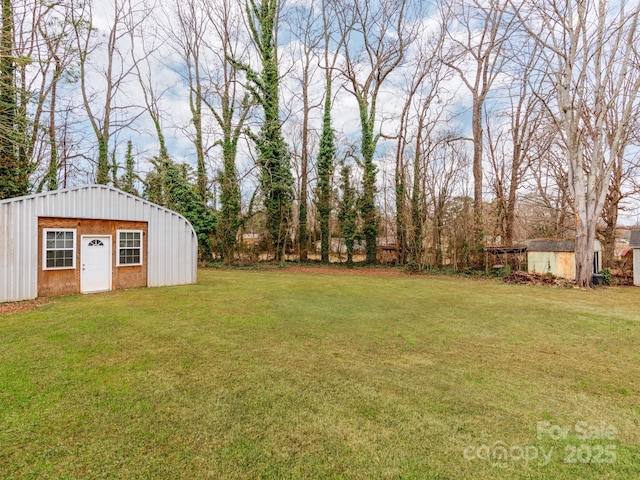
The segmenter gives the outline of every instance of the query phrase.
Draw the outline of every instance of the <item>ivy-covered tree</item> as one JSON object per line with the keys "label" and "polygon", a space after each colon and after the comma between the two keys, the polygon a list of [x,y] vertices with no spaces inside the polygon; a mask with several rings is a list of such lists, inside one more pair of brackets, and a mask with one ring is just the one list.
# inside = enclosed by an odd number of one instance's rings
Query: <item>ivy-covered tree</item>
{"label": "ivy-covered tree", "polygon": [[165,156],[153,160],[154,170],[147,175],[145,183],[145,198],[153,202],[167,207],[183,215],[193,226],[198,238],[200,261],[206,261],[212,258],[211,236],[215,234],[217,219],[215,211],[205,203],[199,193],[197,185],[192,184],[189,180],[188,165],[177,165]]}
{"label": "ivy-covered tree", "polygon": [[351,185],[351,169],[348,165],[343,164],[341,169],[340,178],[340,187],[342,194],[339,206],[338,218],[339,219],[347,253],[347,267],[353,267],[353,258],[354,242],[356,237],[357,227],[357,205],[358,201],[355,188]]}
{"label": "ivy-covered tree", "polygon": [[[329,9],[326,1],[322,1],[322,8],[323,24],[325,29],[324,40],[325,82],[325,97],[321,136],[317,164],[318,179],[316,190],[317,199],[316,204],[318,214],[321,237],[321,263],[329,263],[330,243],[330,221],[332,206],[332,188],[331,183],[335,167],[335,141],[331,118],[332,92],[332,71],[338,58],[335,54],[331,62],[329,58],[331,35],[330,25],[331,21]],[[343,36],[338,44],[342,44]]]}
{"label": "ivy-covered tree", "polygon": [[218,233],[218,240],[220,244],[220,252],[225,263],[231,265],[234,261],[234,254],[236,246],[236,238],[238,230],[242,223],[241,212],[241,195],[236,168],[236,159],[238,135],[228,131],[224,133],[223,146],[223,169],[219,172],[220,194],[220,200],[221,206]]}
{"label": "ivy-covered tree", "polygon": [[293,177],[291,171],[291,161],[286,143],[282,134],[282,127],[279,115],[279,80],[276,35],[279,0],[261,0],[259,4],[254,0],[249,0],[246,5],[249,28],[261,62],[262,71],[258,72],[246,64],[236,61],[237,67],[245,71],[249,83],[247,87],[263,110],[264,118],[259,134],[250,133],[258,151],[258,162],[261,170],[260,183],[263,194],[267,228],[274,246],[276,261],[282,261],[292,215],[293,189]]}
{"label": "ivy-covered tree", "polygon": [[216,60],[208,79],[210,86],[205,92],[203,99],[220,131],[220,136],[214,145],[220,147],[222,155],[222,166],[218,173],[217,178],[220,188],[220,206],[217,230],[217,245],[224,264],[234,263],[238,231],[245,219],[242,213],[242,202],[240,184],[237,167],[238,144],[245,130],[245,122],[253,106],[251,99],[241,82],[241,72],[236,67],[233,58],[240,56],[246,47],[243,42],[239,42],[240,32],[244,27],[241,16],[235,14],[235,0],[221,0],[210,4],[207,12],[217,40],[222,47],[210,50]]}
{"label": "ivy-covered tree", "polygon": [[376,207],[376,182],[377,168],[374,162],[376,147],[381,136],[378,120],[378,102],[381,90],[393,72],[403,64],[407,53],[417,34],[420,22],[416,22],[410,17],[419,11],[420,2],[413,0],[389,0],[382,2],[372,2],[368,0],[337,0],[333,3],[337,9],[336,22],[344,39],[342,51],[344,58],[340,69],[347,82],[345,87],[355,98],[358,104],[361,134],[360,146],[362,173],[362,192],[360,202],[363,235],[366,242],[366,263],[375,263],[377,259],[377,235],[379,219]]}
{"label": "ivy-covered tree", "polygon": [[329,263],[330,227],[331,204],[332,196],[331,180],[333,175],[335,154],[334,133],[331,124],[331,80],[328,76],[326,85],[325,102],[322,129],[319,152],[317,162],[318,177],[317,190],[317,207],[321,237],[321,259],[322,263]]}

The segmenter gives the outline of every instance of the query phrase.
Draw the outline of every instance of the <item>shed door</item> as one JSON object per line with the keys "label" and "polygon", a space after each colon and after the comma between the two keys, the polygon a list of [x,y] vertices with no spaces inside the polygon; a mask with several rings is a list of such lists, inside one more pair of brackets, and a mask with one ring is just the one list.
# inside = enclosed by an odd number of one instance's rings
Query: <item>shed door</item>
{"label": "shed door", "polygon": [[81,253],[81,292],[86,293],[104,291],[111,289],[111,236],[82,236]]}

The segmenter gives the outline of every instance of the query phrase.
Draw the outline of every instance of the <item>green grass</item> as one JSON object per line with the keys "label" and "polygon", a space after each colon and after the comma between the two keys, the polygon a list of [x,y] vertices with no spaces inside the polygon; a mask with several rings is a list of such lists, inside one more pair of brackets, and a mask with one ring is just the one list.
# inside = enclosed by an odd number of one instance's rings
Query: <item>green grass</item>
{"label": "green grass", "polygon": [[[386,478],[443,479],[587,479],[640,478],[640,289],[603,289],[592,291],[503,285],[499,282],[425,277],[389,277],[201,270],[198,285],[113,292],[106,294],[58,298],[34,310],[0,316],[0,478],[75,479],[93,478],[150,479],[363,479]],[[575,427],[578,421],[598,435],[603,427],[617,429],[611,438],[581,439]],[[488,453],[484,448],[507,447],[512,455],[501,461],[476,457]],[[529,461],[518,458],[524,452],[541,455]],[[553,427],[570,427],[566,435],[557,435]],[[547,465],[542,460],[542,451],[553,452]],[[553,434],[536,431],[542,421]]]}

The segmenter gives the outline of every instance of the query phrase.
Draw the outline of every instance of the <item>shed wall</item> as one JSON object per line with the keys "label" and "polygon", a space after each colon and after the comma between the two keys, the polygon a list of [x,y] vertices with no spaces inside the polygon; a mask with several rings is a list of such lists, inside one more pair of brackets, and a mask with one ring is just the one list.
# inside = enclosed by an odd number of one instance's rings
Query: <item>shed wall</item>
{"label": "shed wall", "polygon": [[531,273],[538,273],[543,274],[550,273],[556,276],[568,279],[575,279],[575,256],[574,252],[528,252],[528,271]]}
{"label": "shed wall", "polygon": [[[38,296],[52,296],[79,293],[81,285],[81,240],[84,235],[109,235],[113,246],[111,262],[112,273],[111,286],[112,290],[147,287],[148,253],[148,223],[139,221],[79,219],[40,217],[38,221]],[[46,270],[42,269],[43,255],[43,232],[45,228],[57,229],[64,228],[74,229],[76,233],[76,269]],[[142,265],[117,266],[118,247],[117,230],[137,230],[142,231]]]}
{"label": "shed wall", "polygon": [[636,286],[640,286],[640,248],[633,248],[633,284]]}
{"label": "shed wall", "polygon": [[36,298],[38,293],[38,217],[53,217],[135,221],[148,222],[148,286],[159,286],[195,283],[197,275],[197,239],[192,227],[185,218],[174,212],[114,188],[101,185],[90,185],[1,201],[0,206],[0,301],[15,301]]}
{"label": "shed wall", "polygon": [[556,252],[556,270],[554,274],[559,277],[572,280],[575,279],[576,270],[575,259],[575,252]]}

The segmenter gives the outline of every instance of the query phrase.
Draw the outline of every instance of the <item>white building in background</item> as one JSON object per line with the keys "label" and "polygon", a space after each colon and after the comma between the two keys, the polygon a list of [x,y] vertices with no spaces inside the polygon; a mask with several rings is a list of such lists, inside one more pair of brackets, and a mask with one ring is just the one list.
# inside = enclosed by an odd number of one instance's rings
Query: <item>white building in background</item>
{"label": "white building in background", "polygon": [[640,286],[640,229],[632,229],[630,233],[629,247],[633,249],[633,284],[636,286]]}
{"label": "white building in background", "polygon": [[[550,274],[563,278],[575,281],[576,275],[575,246],[575,240],[539,239],[527,240],[527,260],[529,273]],[[596,274],[602,270],[602,245],[600,241],[594,240],[594,248],[593,273]]]}
{"label": "white building in background", "polygon": [[103,291],[141,287],[152,287],[195,283],[197,279],[197,263],[198,245],[196,233],[190,223],[177,213],[112,187],[101,185],[88,185],[0,201],[0,302],[26,300],[38,297]]}

